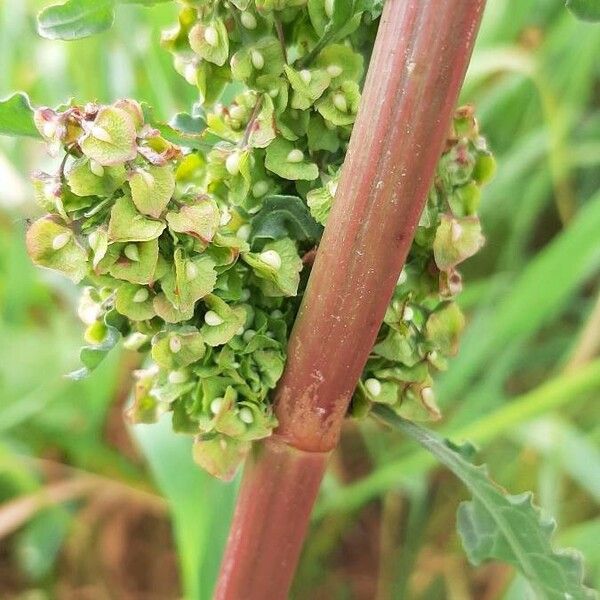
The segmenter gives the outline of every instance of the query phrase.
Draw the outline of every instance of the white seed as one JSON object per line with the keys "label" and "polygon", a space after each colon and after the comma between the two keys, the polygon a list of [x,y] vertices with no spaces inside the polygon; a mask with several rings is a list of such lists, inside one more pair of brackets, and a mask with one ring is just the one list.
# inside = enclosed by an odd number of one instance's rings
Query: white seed
{"label": "white seed", "polygon": [[365,381],[365,387],[370,395],[374,397],[378,397],[381,394],[382,388],[381,384],[379,380],[375,378],[370,378]]}
{"label": "white seed", "polygon": [[247,29],[252,30],[257,27],[257,21],[253,14],[248,12],[242,12],[240,17],[242,25]]}
{"label": "white seed", "polygon": [[249,224],[244,224],[237,230],[236,235],[239,239],[246,241],[249,239],[251,231],[251,225]]}
{"label": "white seed", "polygon": [[256,334],[256,330],[249,329],[244,332],[243,336],[243,340],[247,343],[251,341]]}
{"label": "white seed", "polygon": [[225,322],[216,312],[210,310],[205,314],[204,319],[205,323],[211,327],[219,326]]}
{"label": "white seed", "polygon": [[268,250],[263,252],[259,256],[260,260],[267,265],[276,270],[280,270],[282,263],[280,255],[274,250]]}
{"label": "white seed", "polygon": [[136,351],[148,340],[148,336],[140,332],[134,332],[127,336],[123,342],[123,345],[127,350]]}
{"label": "white seed", "polygon": [[324,6],[325,14],[330,18],[333,16],[335,1],[336,0],[325,0]]}
{"label": "white seed", "polygon": [[269,186],[268,182],[264,180],[260,180],[253,185],[252,189],[252,193],[255,199],[264,196],[268,192]]}
{"label": "white seed", "polygon": [[112,143],[112,138],[108,131],[101,127],[94,125],[91,131],[91,135],[97,139],[104,142],[108,143]]}
{"label": "white seed", "polygon": [[226,169],[230,175],[234,176],[238,174],[240,170],[240,165],[241,157],[238,152],[232,152],[227,158],[225,164]]}
{"label": "white seed", "polygon": [[346,98],[344,94],[340,93],[333,94],[333,103],[336,108],[341,112],[346,113],[348,110],[348,106]]}
{"label": "white seed", "polygon": [[340,76],[343,72],[343,68],[340,65],[334,64],[327,66],[327,73],[333,78]]}
{"label": "white seed", "polygon": [[292,163],[299,163],[303,161],[304,159],[304,154],[301,150],[297,149],[293,149],[288,153],[287,158],[287,162]]}
{"label": "white seed", "polygon": [[182,347],[182,345],[181,340],[179,336],[173,335],[169,340],[169,348],[171,352],[171,353],[176,354],[180,352]]}
{"label": "white seed", "polygon": [[220,218],[220,225],[223,226],[227,225],[231,220],[232,217],[230,212],[228,209],[224,209],[221,213]]}
{"label": "white seed", "polygon": [[409,306],[405,306],[403,312],[403,320],[408,321],[412,321],[412,320],[414,316],[414,310]]}
{"label": "white seed", "polygon": [[304,83],[307,85],[311,82],[312,76],[310,71],[306,69],[302,69],[299,74]]}
{"label": "white seed", "polygon": [[89,167],[90,165],[90,171],[95,175],[101,178],[104,174],[104,167],[94,160],[90,160]]}
{"label": "white seed", "polygon": [[53,138],[56,133],[57,129],[57,125],[56,121],[52,120],[53,121],[49,121],[45,122],[42,128],[43,132],[43,135],[48,138]]}
{"label": "white seed", "polygon": [[233,105],[229,110],[229,114],[231,118],[237,120],[237,121],[241,121],[245,120],[246,116],[246,110],[241,106],[237,105]]}
{"label": "white seed", "polygon": [[139,254],[139,250],[136,244],[131,243],[125,246],[123,251],[124,255],[132,261],[137,262],[140,260]]}
{"label": "white seed", "polygon": [[239,417],[241,421],[247,424],[251,424],[254,422],[254,418],[251,410],[247,407],[242,407],[239,412]]}
{"label": "white seed", "polygon": [[408,277],[406,271],[403,269],[400,273],[399,278],[398,276],[397,284],[400,285],[404,284],[407,280]]}
{"label": "white seed", "polygon": [[457,242],[460,240],[463,230],[462,226],[456,221],[452,221],[450,229],[451,229],[451,238],[453,242]]}
{"label": "white seed", "polygon": [[151,173],[143,169],[142,169],[138,171],[144,181],[145,185],[149,188],[153,188],[155,184],[155,179]]}
{"label": "white seed", "polygon": [[52,246],[53,250],[58,251],[65,247],[69,243],[71,236],[70,232],[65,232],[55,236],[52,241]]}
{"label": "white seed", "polygon": [[277,309],[275,309],[270,313],[271,317],[278,319],[283,317],[283,314],[281,310]]}
{"label": "white seed", "polygon": [[212,26],[208,26],[204,31],[204,38],[206,43],[213,47],[217,46],[219,42],[219,37],[216,28]]}
{"label": "white seed", "polygon": [[254,49],[251,53],[251,61],[253,65],[256,70],[261,70],[264,66],[264,58],[262,54],[258,51]]}
{"label": "white seed", "polygon": [[243,301],[247,301],[249,299],[251,295],[250,290],[246,289],[243,289],[241,293],[240,299]]}
{"label": "white seed", "polygon": [[147,289],[145,288],[141,288],[134,294],[133,298],[133,302],[137,303],[141,303],[145,302],[148,298],[149,297],[149,293]]}
{"label": "white seed", "polygon": [[337,190],[339,182],[336,180],[332,180],[328,182],[326,186],[329,193],[332,197],[335,197]]}
{"label": "white seed", "polygon": [[214,399],[213,399],[210,405],[210,409],[212,413],[216,415],[217,414],[219,413],[222,407],[224,402],[224,398],[222,397],[218,397]]}
{"label": "white seed", "polygon": [[187,261],[185,268],[186,277],[188,281],[194,280],[198,275],[198,269],[196,265],[191,261]]}
{"label": "white seed", "polygon": [[177,371],[171,371],[168,376],[169,383],[174,384],[180,384],[185,383],[188,379],[188,373],[184,370]]}
{"label": "white seed", "polygon": [[186,81],[191,85],[197,85],[198,77],[198,73],[196,65],[191,62],[187,63],[183,69],[183,74]]}
{"label": "white seed", "polygon": [[426,405],[433,405],[435,402],[435,394],[432,388],[430,387],[424,387],[421,391],[421,397],[423,401]]}

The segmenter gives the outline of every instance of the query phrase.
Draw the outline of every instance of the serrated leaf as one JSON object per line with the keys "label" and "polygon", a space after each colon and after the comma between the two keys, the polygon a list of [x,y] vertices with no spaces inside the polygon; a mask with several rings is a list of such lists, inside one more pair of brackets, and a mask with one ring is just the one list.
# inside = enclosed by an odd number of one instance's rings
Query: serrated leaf
{"label": "serrated leaf", "polygon": [[0,101],[0,135],[19,137],[28,137],[41,138],[40,134],[34,122],[34,111],[26,94],[20,92],[12,95]]}
{"label": "serrated leaf", "polygon": [[297,196],[269,196],[263,201],[261,211],[253,218],[250,240],[265,239],[277,240],[285,236],[301,242],[318,242],[324,229],[313,218],[305,203]]}
{"label": "serrated leaf", "polygon": [[471,562],[476,565],[488,560],[499,560],[511,564],[525,576],[540,598],[547,600],[591,600],[597,596],[582,584],[583,570],[581,556],[574,551],[554,550],[551,537],[555,527],[554,522],[542,518],[539,509],[533,506],[530,493],[518,495],[508,495],[488,477],[487,470],[482,466],[476,466],[466,461],[456,447],[443,441],[433,433],[396,415],[387,407],[378,406],[373,409],[374,414],[387,424],[410,436],[435,456],[465,484],[473,496],[473,500],[461,504],[458,514],[458,528],[466,551]]}
{"label": "serrated leaf", "polygon": [[567,0],[566,5],[573,14],[578,18],[582,20],[594,22],[600,21],[600,2],[597,0]]}
{"label": "serrated leaf", "polygon": [[107,30],[113,25],[115,0],[69,0],[63,4],[50,6],[44,9],[38,16],[38,34],[48,39],[73,40],[83,38]]}

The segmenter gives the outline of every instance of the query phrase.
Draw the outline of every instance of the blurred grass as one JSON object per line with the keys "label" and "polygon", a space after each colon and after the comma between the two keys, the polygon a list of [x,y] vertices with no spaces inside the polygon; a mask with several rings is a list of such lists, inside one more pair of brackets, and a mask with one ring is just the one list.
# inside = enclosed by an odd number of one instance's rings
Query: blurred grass
{"label": "blurred grass", "polygon": [[[482,130],[496,153],[499,173],[484,195],[482,214],[488,242],[484,252],[466,266],[463,304],[470,320],[460,353],[435,388],[447,417],[441,431],[477,440],[497,480],[513,492],[534,489],[542,506],[557,518],[560,541],[577,547],[586,555],[589,584],[600,586],[600,558],[598,509],[600,364],[594,362],[600,331],[585,338],[582,370],[564,371],[570,357],[583,342],[581,336],[600,294],[600,27],[576,22],[560,0],[495,0],[489,4],[462,98],[476,105]],[[152,441],[142,442],[150,469],[120,431],[118,410],[126,394],[131,357],[115,354],[87,382],[68,382],[61,376],[76,367],[81,328],[74,314],[76,292],[70,284],[32,268],[22,247],[25,219],[35,214],[26,173],[48,162],[37,144],[0,139],[0,410],[0,502],[7,502],[41,489],[58,476],[47,463],[72,465],[78,474],[93,473],[124,484],[138,503],[140,490],[170,496],[186,597],[208,598],[231,508],[231,489],[225,494],[198,478],[193,467]],[[349,431],[345,457],[337,456],[328,475],[295,587],[296,598],[522,599],[527,593],[505,568],[468,568],[454,533],[454,512],[463,492],[411,445],[367,424]],[[194,102],[194,91],[172,70],[169,56],[157,45],[160,30],[173,22],[176,10],[169,2],[151,10],[121,5],[114,30],[88,40],[70,43],[42,41],[34,33],[34,14],[45,2],[0,0],[0,97],[20,88],[27,91],[35,104],[55,105],[72,96],[83,102],[129,96],[150,102],[164,119]],[[36,512],[0,552],[0,597],[17,598],[27,590],[38,590],[42,597],[59,597],[65,580],[75,576],[64,565],[93,502],[72,501]],[[105,597],[133,598],[178,597],[177,582],[159,593],[109,590],[96,582]],[[389,569],[412,566],[412,576],[390,577]],[[164,554],[157,553],[155,564],[144,562],[144,568],[163,569]],[[202,489],[192,500],[186,482]],[[5,577],[7,566],[19,572]]]}

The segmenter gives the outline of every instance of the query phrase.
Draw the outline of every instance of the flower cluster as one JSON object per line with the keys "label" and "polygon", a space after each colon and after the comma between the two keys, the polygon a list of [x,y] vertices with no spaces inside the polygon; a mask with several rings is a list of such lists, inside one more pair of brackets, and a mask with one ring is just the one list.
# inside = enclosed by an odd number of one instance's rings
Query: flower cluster
{"label": "flower cluster", "polygon": [[[288,335],[299,308],[310,260],[329,214],[359,102],[365,60],[372,45],[379,8],[373,2],[324,0],[185,0],[177,27],[164,35],[164,43],[174,54],[176,68],[198,88],[201,101],[191,115],[181,115],[169,126],[155,122],[151,110],[129,99],[106,106],[91,105],[36,110],[36,123],[52,154],[64,153],[56,174],[34,173],[35,196],[48,214],[30,226],[26,241],[34,263],[63,273],[76,282],[86,281],[78,313],[87,326],[79,376],[89,373],[118,341],[147,357],[143,370],[137,371],[133,402],[127,413],[134,422],[153,422],[162,412],[171,411],[174,430],[195,435],[194,455],[200,465],[218,477],[231,477],[253,441],[270,435],[276,423],[268,397],[283,372]],[[372,401],[388,403],[402,413],[435,412],[430,373],[445,366],[445,358],[453,352],[464,320],[452,299],[461,287],[456,265],[479,249],[482,239],[476,212],[480,186],[488,177],[493,164],[469,108],[459,112],[405,268],[352,404],[354,414],[364,413]]]}

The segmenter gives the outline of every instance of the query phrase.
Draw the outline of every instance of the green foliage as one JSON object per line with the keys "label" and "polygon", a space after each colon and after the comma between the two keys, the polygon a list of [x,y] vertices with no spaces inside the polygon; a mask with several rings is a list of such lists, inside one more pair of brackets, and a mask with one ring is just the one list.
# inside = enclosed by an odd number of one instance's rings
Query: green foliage
{"label": "green foliage", "polygon": [[580,19],[587,21],[600,21],[600,4],[595,0],[567,0],[566,4],[573,14]]}
{"label": "green foliage", "polygon": [[16,93],[3,100],[0,100],[0,135],[14,136],[39,137],[39,133],[34,123],[33,117],[34,113],[33,109],[26,94],[22,93]]}
{"label": "green foliage", "polygon": [[572,551],[555,551],[551,539],[556,523],[542,517],[538,508],[532,506],[532,497],[530,493],[515,496],[507,494],[488,478],[487,468],[475,466],[463,457],[464,453],[472,454],[472,448],[459,448],[441,440],[431,432],[399,417],[384,407],[379,407],[373,412],[387,424],[413,438],[429,451],[458,477],[471,492],[473,499],[460,505],[458,513],[458,527],[464,547],[471,562],[476,565],[488,560],[498,560],[506,562],[520,570],[540,597],[549,600],[561,600],[568,597],[577,600],[587,600],[597,597],[593,592],[582,585],[583,569],[581,555]]}
{"label": "green foliage", "polygon": [[[139,372],[131,418],[146,422],[172,411],[175,430],[197,435],[194,456],[199,464],[217,476],[230,479],[253,441],[269,435],[276,423],[268,397],[282,373],[288,334],[297,312],[302,291],[303,253],[318,244],[324,223],[332,205],[347,142],[359,107],[364,52],[369,50],[373,34],[359,35],[369,22],[359,5],[345,3],[323,4],[318,1],[291,9],[283,24],[275,7],[246,4],[243,11],[220,4],[182,7],[178,26],[164,36],[164,44],[175,54],[175,65],[190,82],[195,82],[205,103],[190,115],[179,114],[171,124],[154,126],[152,110],[130,99],[108,105],[76,105],[35,111],[34,122],[52,154],[65,153],[57,173],[36,173],[35,182],[39,204],[51,214],[31,225],[27,238],[33,262],[62,272],[77,282],[85,278],[94,288],[83,296],[88,326],[79,377],[93,369],[123,335],[126,347],[151,356],[156,363]],[[431,388],[432,370],[445,368],[445,355],[455,351],[463,317],[446,308],[460,288],[456,265],[476,252],[483,240],[475,213],[480,184],[485,179],[476,166],[489,154],[469,108],[459,112],[408,264],[409,275],[400,282],[354,403],[354,414],[363,414],[371,402],[383,402],[416,417],[440,417]],[[215,104],[225,85],[240,90],[228,106]],[[56,9],[66,23],[77,22],[72,12],[79,4],[69,3]],[[124,317],[117,328],[108,327],[104,320],[114,312]],[[198,333],[193,349],[185,343],[189,331]],[[294,26],[305,17],[305,29]]]}
{"label": "green foliage", "polygon": [[65,3],[53,5],[44,9],[38,16],[38,32],[41,36],[49,39],[74,40],[90,36],[109,29],[113,24],[114,20],[115,6],[120,3],[134,3],[146,5],[150,5],[171,0],[66,0]]}

